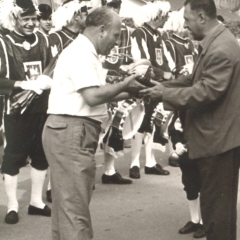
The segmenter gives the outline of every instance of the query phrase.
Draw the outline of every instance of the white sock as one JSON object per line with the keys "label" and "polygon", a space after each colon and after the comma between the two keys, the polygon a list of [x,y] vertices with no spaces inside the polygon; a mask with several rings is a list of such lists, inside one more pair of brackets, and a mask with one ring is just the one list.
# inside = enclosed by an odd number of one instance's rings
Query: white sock
{"label": "white sock", "polygon": [[199,198],[198,198],[194,200],[188,200],[188,202],[190,213],[191,221],[194,223],[199,223],[200,219],[199,212]]}
{"label": "white sock", "polygon": [[51,191],[51,187],[50,174],[50,167],[48,170],[49,175],[49,179],[47,187],[48,192],[50,189]]}
{"label": "white sock", "polygon": [[197,199],[199,199],[198,202],[199,202],[198,206],[199,210],[198,208],[199,216],[200,221],[199,221],[202,226],[203,224],[201,212],[200,203],[200,198]]}
{"label": "white sock", "polygon": [[146,161],[145,166],[150,168],[156,165],[156,162],[153,149],[152,150],[153,138],[153,134],[151,134],[151,136],[148,141],[145,147],[145,151]]}
{"label": "white sock", "polygon": [[131,140],[131,163],[130,168],[134,167],[135,166],[140,167],[140,162],[139,160],[141,148],[142,147],[143,135],[142,133],[137,132],[133,138]]}
{"label": "white sock", "polygon": [[42,200],[42,194],[43,186],[45,179],[47,170],[43,170],[43,171],[35,169],[36,168],[31,168],[31,182],[32,180],[31,194],[30,205],[35,206],[35,207],[43,209],[45,206],[45,205]]}
{"label": "white sock", "polygon": [[113,156],[108,153],[104,152],[104,173],[109,176],[110,176],[116,173],[114,165],[114,160],[115,160],[114,156]]}
{"label": "white sock", "polygon": [[19,209],[17,198],[17,190],[18,174],[14,176],[8,175],[9,174],[4,174],[4,183],[6,194],[8,198],[8,208],[7,213],[13,210],[14,211],[18,212],[18,207]]}

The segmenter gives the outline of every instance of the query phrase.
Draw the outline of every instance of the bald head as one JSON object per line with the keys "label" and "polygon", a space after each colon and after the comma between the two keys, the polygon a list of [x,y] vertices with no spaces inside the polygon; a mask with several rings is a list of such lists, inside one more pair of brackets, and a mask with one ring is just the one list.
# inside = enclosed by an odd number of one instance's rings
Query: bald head
{"label": "bald head", "polygon": [[109,28],[113,22],[113,21],[118,20],[116,21],[121,21],[118,15],[109,9],[102,7],[100,7],[91,12],[88,16],[86,20],[86,27],[97,27],[102,25],[106,27],[107,28]]}
{"label": "bald head", "polygon": [[83,34],[93,43],[98,54],[104,55],[108,55],[113,47],[118,44],[121,28],[121,19],[118,14],[111,10],[103,7],[100,7],[91,12],[88,16],[86,20],[86,29],[85,29]]}

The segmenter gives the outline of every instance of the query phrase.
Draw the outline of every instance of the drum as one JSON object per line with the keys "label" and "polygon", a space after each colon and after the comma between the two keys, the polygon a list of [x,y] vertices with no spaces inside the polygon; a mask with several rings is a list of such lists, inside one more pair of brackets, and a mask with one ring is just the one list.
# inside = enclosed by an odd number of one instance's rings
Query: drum
{"label": "drum", "polygon": [[137,101],[130,99],[124,101],[120,103],[118,109],[116,109],[112,122],[112,126],[122,131],[122,135],[124,140],[126,140],[132,138],[136,133],[141,125],[145,113],[145,109],[142,101],[138,100]]}
{"label": "drum", "polygon": [[153,137],[153,141],[154,143],[158,143],[164,146],[167,142],[168,143],[169,136],[168,135],[168,126],[173,115],[173,112],[164,110],[163,107],[162,103],[159,103],[156,107],[152,116],[152,123],[155,127],[154,135]]}
{"label": "drum", "polygon": [[99,144],[102,143],[103,139],[105,135],[108,131],[111,125],[112,121],[112,113],[109,109],[107,113],[108,113],[108,114],[107,118],[102,122],[101,127],[101,131],[99,137]]}

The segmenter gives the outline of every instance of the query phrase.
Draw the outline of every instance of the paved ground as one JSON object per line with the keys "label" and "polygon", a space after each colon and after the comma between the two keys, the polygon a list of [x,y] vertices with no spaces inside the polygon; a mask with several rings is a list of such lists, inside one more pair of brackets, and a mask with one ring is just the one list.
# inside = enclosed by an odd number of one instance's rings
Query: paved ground
{"label": "paved ground", "polygon": [[[181,182],[181,176],[179,168],[173,168],[167,165],[167,153],[156,152],[157,160],[167,169],[172,173],[168,176],[157,176],[145,175],[141,168],[141,179],[134,180],[133,184],[128,186],[118,185],[103,185],[100,180],[103,169],[102,165],[103,159],[101,150],[98,150],[96,161],[98,167],[96,179],[96,188],[94,192],[91,204],[92,221],[96,240],[128,240],[132,239],[143,240],[192,240],[192,234],[180,235],[176,232],[189,220],[189,214]],[[26,167],[21,170],[19,178],[18,197],[20,206],[19,215],[20,219],[18,224],[14,225],[8,225],[4,223],[4,218],[6,211],[6,197],[3,186],[3,182],[0,180],[0,240],[51,240],[50,227],[50,218],[37,216],[28,216],[27,212],[30,196],[30,178],[29,180],[30,167]],[[130,149],[125,149],[126,153],[124,157],[120,158],[116,161],[116,167],[124,176],[128,177],[129,160],[130,156],[129,153]],[[141,164],[143,168],[144,153],[142,148]],[[68,240],[74,240],[70,236]],[[46,186],[44,192],[46,191]]]}

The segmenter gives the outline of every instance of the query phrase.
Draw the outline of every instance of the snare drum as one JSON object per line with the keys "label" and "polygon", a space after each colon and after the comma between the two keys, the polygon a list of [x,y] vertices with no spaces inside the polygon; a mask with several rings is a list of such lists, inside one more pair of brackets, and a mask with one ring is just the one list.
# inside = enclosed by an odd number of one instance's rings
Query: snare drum
{"label": "snare drum", "polygon": [[122,135],[124,140],[126,140],[132,138],[136,133],[141,125],[145,113],[145,109],[142,101],[129,99],[124,101],[120,103],[118,109],[116,109],[112,122],[112,126],[122,131]]}
{"label": "snare drum", "polygon": [[168,132],[168,126],[173,115],[173,112],[164,110],[163,107],[162,103],[159,103],[155,109],[153,114],[152,117],[152,124],[156,125],[155,126],[155,130],[153,140],[153,142],[162,144],[163,145],[164,145],[169,142],[168,141],[169,137]]}
{"label": "snare drum", "polygon": [[99,144],[102,143],[103,139],[105,135],[108,131],[111,125],[112,121],[112,114],[110,110],[108,110],[108,117],[102,122],[101,127],[101,131],[99,137]]}

